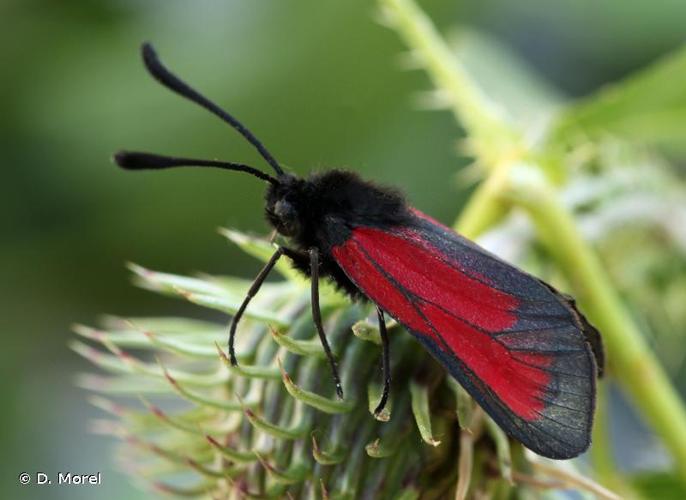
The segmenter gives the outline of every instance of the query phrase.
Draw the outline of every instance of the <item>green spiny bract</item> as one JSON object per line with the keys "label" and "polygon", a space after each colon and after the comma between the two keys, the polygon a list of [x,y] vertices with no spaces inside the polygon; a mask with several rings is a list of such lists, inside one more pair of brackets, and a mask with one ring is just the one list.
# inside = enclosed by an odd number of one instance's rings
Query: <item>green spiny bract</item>
{"label": "green spiny bract", "polygon": [[[322,287],[322,308],[328,332],[341,369],[346,400],[335,399],[329,369],[312,323],[307,283],[284,263],[277,268],[284,280],[266,283],[248,310],[239,331],[239,367],[231,367],[222,348],[226,341],[226,323],[180,318],[104,318],[102,328],[75,327],[76,333],[87,341],[73,340],[72,348],[108,374],[79,376],[79,385],[96,393],[89,399],[110,417],[94,422],[94,430],[122,439],[117,456],[122,468],[156,489],[182,495],[209,496],[215,498],[266,497],[393,498],[440,497],[454,492],[457,484],[461,432],[468,434],[470,443],[478,440],[476,456],[482,465],[475,487],[484,491],[510,482],[509,442],[495,425],[482,425],[485,417],[431,358],[396,324],[390,323],[393,387],[390,407],[376,418],[371,414],[380,396],[381,374],[377,327],[368,305],[352,303],[330,287]],[[157,272],[130,265],[139,286],[229,314],[236,310],[250,282],[234,278],[207,276],[192,278]],[[254,257],[266,258],[272,250],[271,244],[230,230],[222,233]]]}

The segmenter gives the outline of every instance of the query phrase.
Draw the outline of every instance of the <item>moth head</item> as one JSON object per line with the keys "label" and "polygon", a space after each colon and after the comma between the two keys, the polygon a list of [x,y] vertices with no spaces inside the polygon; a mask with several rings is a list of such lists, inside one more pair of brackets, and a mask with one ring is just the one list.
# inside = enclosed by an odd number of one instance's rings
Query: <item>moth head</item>
{"label": "moth head", "polygon": [[269,186],[267,193],[266,213],[269,221],[279,234],[288,237],[296,237],[302,232],[302,201],[301,188],[302,181],[294,176],[287,174],[280,176],[278,184]]}

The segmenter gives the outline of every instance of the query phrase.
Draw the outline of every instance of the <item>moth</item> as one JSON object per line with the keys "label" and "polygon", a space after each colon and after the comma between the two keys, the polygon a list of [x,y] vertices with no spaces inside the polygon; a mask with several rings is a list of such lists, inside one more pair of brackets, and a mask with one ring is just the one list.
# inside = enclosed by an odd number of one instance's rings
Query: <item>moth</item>
{"label": "moth", "polygon": [[565,459],[576,456],[589,448],[597,380],[604,363],[600,334],[578,310],[573,299],[533,276],[509,264],[406,203],[399,191],[362,180],[355,172],[333,169],[302,178],[285,171],[256,137],[234,117],[188,85],[163,66],[151,44],[142,45],[142,57],[147,70],[162,85],[211,112],[239,132],[272,168],[273,175],[246,164],[166,156],[149,153],[122,151],[114,155],[115,162],[124,169],[137,170],[183,167],[206,167],[245,172],[267,183],[265,212],[268,222],[284,240],[257,276],[230,324],[228,345],[231,364],[237,365],[234,344],[237,327],[245,310],[278,260],[286,256],[311,282],[311,301],[314,324],[329,361],[338,396],[344,397],[337,368],[323,327],[319,304],[318,279],[329,279],[354,298],[375,304],[381,338],[384,388],[376,413],[382,411],[387,401],[391,380],[386,315],[396,319],[453,376],[505,432],[536,453],[550,458]]}

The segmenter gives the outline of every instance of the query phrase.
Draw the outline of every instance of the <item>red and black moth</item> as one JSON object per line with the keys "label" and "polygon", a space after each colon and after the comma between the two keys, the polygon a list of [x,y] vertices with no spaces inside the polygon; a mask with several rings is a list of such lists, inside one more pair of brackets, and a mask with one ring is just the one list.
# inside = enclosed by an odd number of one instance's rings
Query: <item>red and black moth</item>
{"label": "red and black moth", "polygon": [[398,321],[424,346],[508,434],[540,455],[561,460],[577,456],[589,447],[594,408],[596,379],[604,367],[600,335],[577,309],[572,298],[505,262],[431,218],[408,206],[399,192],[363,181],[351,171],[331,170],[301,178],[285,172],[263,145],[235,118],[187,85],[162,65],[151,45],[142,45],[143,61],[153,77],[166,87],[201,106],[228,123],[250,142],[276,173],[275,177],[248,165],[226,162],[162,156],[148,153],[119,151],[114,157],[117,164],[126,169],[162,169],[181,166],[212,167],[246,172],[267,182],[266,218],[289,245],[280,246],[259,274],[229,326],[229,351],[231,363],[237,363],[233,345],[237,326],[246,307],[280,257],[290,257],[295,267],[311,278],[313,320],[329,359],[338,395],[343,396],[336,365],[323,329],[319,307],[318,278],[326,277],[355,299],[372,301],[376,306],[383,346],[384,392],[376,412],[385,406],[390,384],[388,339],[384,318],[386,314]]}

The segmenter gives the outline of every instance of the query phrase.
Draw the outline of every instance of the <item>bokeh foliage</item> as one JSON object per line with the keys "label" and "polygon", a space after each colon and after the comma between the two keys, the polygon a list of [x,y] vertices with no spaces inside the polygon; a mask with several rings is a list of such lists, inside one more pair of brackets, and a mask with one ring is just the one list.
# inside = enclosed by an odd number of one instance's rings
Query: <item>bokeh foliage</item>
{"label": "bokeh foliage", "polygon": [[[174,101],[146,79],[135,56],[139,41],[151,38],[182,72],[248,122],[281,158],[301,173],[320,165],[350,165],[369,176],[405,187],[415,205],[443,220],[451,220],[461,203],[460,190],[445,181],[460,166],[449,147],[457,132],[448,113],[417,113],[407,101],[426,81],[421,73],[399,73],[395,64],[400,47],[394,35],[371,22],[369,2],[323,3],[315,9],[295,2],[171,2],[73,1],[57,3],[7,0],[0,5],[3,75],[0,84],[2,144],[6,167],[0,188],[3,204],[3,325],[9,345],[3,352],[3,401],[2,430],[13,460],[3,468],[12,497],[32,492],[14,489],[18,469],[55,469],[65,465],[106,468],[108,460],[98,440],[82,439],[88,407],[68,388],[74,358],[63,348],[67,324],[75,319],[87,322],[107,305],[110,312],[149,314],[168,311],[198,316],[198,311],[129,291],[120,264],[130,258],[159,268],[188,271],[198,268],[251,275],[257,267],[210,236],[214,227],[223,223],[264,232],[260,214],[260,188],[246,179],[188,173],[137,180],[117,174],[105,158],[122,145],[254,161],[247,148],[202,114]],[[655,59],[684,39],[682,22],[686,8],[682,2],[605,1],[600,3],[555,5],[539,0],[516,2],[450,2],[437,0],[422,2],[446,33],[456,22],[494,33],[513,50],[525,54],[560,90],[544,85],[553,108],[569,93],[578,95]],[[605,203],[602,217],[581,213],[585,232],[609,256],[603,261],[676,380],[684,381],[679,324],[683,321],[677,276],[683,276],[683,258],[678,252],[666,260],[664,232],[651,229],[649,241],[644,233],[600,238],[615,219],[613,207],[642,207],[623,191],[619,203]],[[517,80],[508,54],[493,65],[487,93],[499,92],[504,103],[526,102],[530,81]],[[642,210],[669,230],[679,193],[670,173],[655,189],[661,201]],[[627,148],[608,141],[587,154],[622,171]],[[631,144],[630,162],[652,172],[665,158]],[[622,438],[623,456],[636,456],[646,444]],[[71,499],[89,492],[51,490],[41,493]],[[107,489],[116,497],[123,486],[111,474]],[[625,185],[646,187],[640,169]],[[666,296],[644,293],[646,280]],[[592,187],[617,192],[615,184],[591,183]],[[570,193],[585,213],[584,198]],[[510,251],[512,239],[497,252]],[[662,99],[662,88],[651,97]]]}
{"label": "bokeh foliage", "polygon": [[[203,344],[174,322],[160,332],[141,328],[131,321],[131,329],[104,332],[78,326],[77,333],[106,347],[110,355],[76,342],[72,348],[106,370],[126,374],[115,378],[82,377],[81,385],[98,392],[132,394],[143,392],[150,376],[159,380],[149,391],[163,394],[159,379],[167,378],[167,392],[175,392],[198,407],[174,415],[143,399],[147,411],[137,411],[97,397],[93,402],[121,420],[101,422],[96,429],[123,438],[125,454],[133,445],[144,450],[143,459],[126,454],[122,462],[138,476],[152,476],[156,488],[181,494],[223,496],[316,496],[397,498],[401,493],[409,498],[478,495],[499,496],[571,486],[613,499],[613,495],[589,479],[555,465],[528,459],[513,460],[506,437],[452,384],[431,382],[428,356],[413,354],[401,365],[409,380],[401,380],[393,415],[385,415],[380,426],[367,415],[360,396],[368,392],[370,409],[378,397],[378,384],[371,379],[368,391],[360,390],[373,370],[362,342],[349,338],[350,314],[363,311],[347,306],[337,294],[325,293],[323,302],[337,340],[342,362],[355,367],[356,380],[345,376],[348,401],[336,401],[302,386],[318,388],[326,371],[308,315],[302,312],[300,279],[290,276],[294,287],[279,283],[249,314],[262,325],[251,333],[247,367],[195,372],[191,365],[177,364],[173,371],[132,357],[120,349],[121,345],[172,351],[201,359]],[[605,207],[637,198],[660,205],[669,178],[676,197],[667,206],[682,210],[684,187],[665,161],[646,172],[644,147],[665,146],[680,136],[681,89],[673,93],[668,81],[681,66],[681,53],[578,104],[555,103],[547,92],[539,99],[533,88],[528,89],[529,110],[509,111],[498,92],[485,93],[482,82],[492,72],[486,54],[498,52],[473,36],[467,49],[451,50],[412,0],[382,0],[381,21],[397,31],[411,50],[406,60],[429,73],[437,92],[428,101],[452,110],[465,128],[464,146],[484,178],[455,226],[469,236],[507,231],[508,216],[527,214],[524,224],[536,229],[534,238],[521,238],[530,231],[511,232],[530,267],[554,264],[540,274],[556,271],[604,334],[610,373],[624,389],[672,454],[676,484],[686,479],[685,445],[686,410],[591,247],[574,212],[596,218],[596,241],[622,237],[627,227],[645,241],[669,226],[668,241],[659,251],[659,262],[682,254],[683,229],[646,216],[638,228],[634,212],[615,212],[611,225],[603,220]],[[180,295],[197,304],[235,313],[246,285],[235,287],[233,280],[195,280],[132,267],[146,288]],[[633,483],[615,468],[607,426],[605,390],[599,397],[599,416],[592,462],[600,479],[623,496],[641,496],[642,482]],[[203,479],[199,484],[160,482],[154,478],[192,470]],[[228,231],[229,237],[263,258],[268,257],[269,246]],[[395,338],[394,356],[404,358],[415,350]],[[665,292],[643,282],[639,298]],[[330,451],[322,451],[315,436],[325,434]],[[625,182],[630,176],[645,176],[641,186]],[[163,462],[146,465],[146,455],[157,455]],[[681,275],[667,276],[668,285],[681,284]],[[479,74],[462,62],[479,61]],[[152,415],[158,420],[149,427],[139,425]],[[536,78],[520,68],[519,76],[533,82]],[[634,120],[647,132],[636,138]],[[352,326],[353,331],[374,329],[363,323]],[[653,99],[650,89],[663,90],[660,99]],[[619,151],[619,157],[603,155],[608,148]],[[569,193],[585,198],[570,205]],[[434,436],[433,426],[442,430],[442,440]],[[207,388],[196,393],[183,384]],[[219,360],[227,359],[217,341]],[[533,253],[539,243],[547,251]],[[295,316],[275,313],[284,309]],[[548,115],[532,113],[537,107]],[[437,456],[426,452],[436,446]],[[169,334],[182,332],[182,340]]]}

